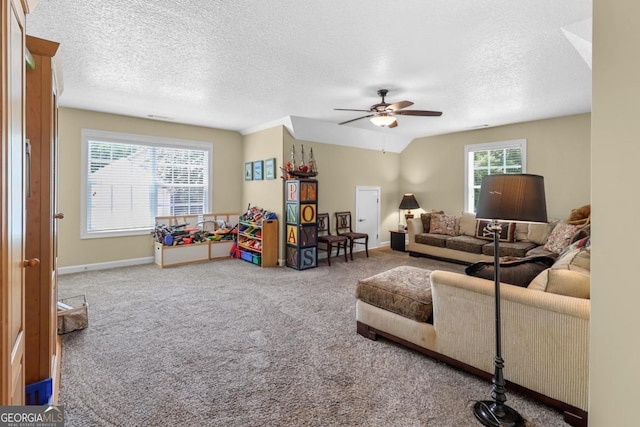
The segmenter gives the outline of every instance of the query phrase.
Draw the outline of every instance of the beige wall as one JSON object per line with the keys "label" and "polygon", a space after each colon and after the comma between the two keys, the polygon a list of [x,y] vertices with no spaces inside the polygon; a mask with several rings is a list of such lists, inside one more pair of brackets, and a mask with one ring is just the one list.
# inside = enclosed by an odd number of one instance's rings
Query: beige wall
{"label": "beige wall", "polygon": [[638,273],[636,269],[640,256],[633,225],[620,218],[633,218],[640,209],[638,197],[638,164],[640,157],[640,126],[638,100],[640,96],[640,80],[638,72],[640,64],[637,48],[640,44],[640,33],[637,22],[640,15],[640,3],[636,0],[594,0],[592,128],[592,168],[593,232],[591,295],[592,304],[590,354],[590,426],[638,426],[638,412],[636,407],[639,395],[640,371],[637,366],[640,355],[640,342],[637,329],[640,324]]}
{"label": "beige wall", "polygon": [[241,177],[243,183],[242,212],[246,211],[248,205],[259,207],[276,213],[278,217],[278,234],[279,250],[278,259],[284,259],[282,242],[284,233],[283,214],[283,182],[280,168],[283,164],[283,142],[284,134],[288,134],[284,127],[278,126],[244,136],[243,141],[244,150],[243,155],[244,162],[250,162],[272,158],[276,158],[276,180],[266,180],[263,173],[263,181],[244,181],[244,177]]}
{"label": "beige wall", "polygon": [[[213,212],[244,212],[249,204],[276,212],[280,220],[279,243],[279,259],[284,259],[283,186],[279,167],[290,158],[291,147],[295,144],[298,155],[303,144],[308,158],[312,147],[319,169],[319,212],[356,211],[355,195],[357,186],[375,186],[381,189],[380,243],[389,241],[388,230],[405,221],[397,207],[404,192],[414,192],[423,209],[438,208],[453,213],[462,212],[464,189],[463,184],[464,144],[526,138],[528,142],[528,172],[545,175],[549,216],[561,218],[566,217],[570,209],[589,202],[589,163],[590,114],[586,114],[453,134],[416,139],[402,154],[348,147],[340,145],[295,140],[284,127],[279,126],[244,136],[233,132],[71,109],[60,109],[60,210],[66,213],[66,219],[60,223],[60,267],[72,266],[148,257],[153,255],[150,236],[80,240],[80,160],[81,149],[80,130],[85,128],[162,136],[213,142],[214,147]],[[244,181],[244,162],[276,158],[277,180]]]}
{"label": "beige wall", "polygon": [[326,212],[330,214],[332,230],[335,226],[334,211],[350,211],[355,214],[356,206],[356,186],[367,186],[380,187],[380,243],[389,242],[389,229],[397,229],[399,214],[398,206],[401,198],[398,186],[400,175],[399,165],[400,155],[395,153],[384,153],[380,150],[361,149],[332,144],[295,140],[289,136],[285,142],[285,160],[290,158],[291,145],[295,144],[298,155],[302,144],[305,148],[305,154],[312,148],[317,162],[319,173],[317,177],[318,183],[318,212]]}
{"label": "beige wall", "polygon": [[571,209],[590,203],[590,113],[464,132],[416,139],[403,152],[401,158],[401,188],[403,192],[414,192],[422,209],[438,208],[452,214],[460,214],[464,207],[464,146],[470,144],[495,142],[519,139],[527,139],[527,172],[544,176],[548,213],[549,217],[562,219],[568,216]]}
{"label": "beige wall", "polygon": [[213,161],[214,167],[212,212],[239,212],[242,207],[242,136],[235,132],[198,127],[67,108],[61,108],[59,112],[59,211],[65,213],[65,218],[59,222],[59,267],[74,266],[154,256],[151,235],[114,238],[80,239],[81,181],[81,128],[202,141],[210,141],[213,146]]}

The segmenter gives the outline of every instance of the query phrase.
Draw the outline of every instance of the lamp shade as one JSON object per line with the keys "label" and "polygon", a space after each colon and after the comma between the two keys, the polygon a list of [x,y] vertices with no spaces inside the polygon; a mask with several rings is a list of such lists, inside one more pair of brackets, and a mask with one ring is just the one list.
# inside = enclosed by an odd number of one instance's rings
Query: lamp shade
{"label": "lamp shade", "polygon": [[477,218],[495,220],[533,222],[547,222],[546,202],[545,198],[544,181],[543,176],[528,174],[487,175],[482,180],[476,214]]}
{"label": "lamp shade", "polygon": [[414,209],[419,209],[420,207],[414,195],[410,193],[408,193],[403,196],[399,209],[407,210]]}

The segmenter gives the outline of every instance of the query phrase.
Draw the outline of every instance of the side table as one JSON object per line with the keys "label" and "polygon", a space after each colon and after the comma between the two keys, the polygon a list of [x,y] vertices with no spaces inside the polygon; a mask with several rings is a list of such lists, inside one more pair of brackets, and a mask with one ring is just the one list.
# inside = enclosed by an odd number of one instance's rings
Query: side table
{"label": "side table", "polygon": [[405,244],[407,232],[406,231],[390,230],[391,239],[391,249],[398,251],[406,252]]}

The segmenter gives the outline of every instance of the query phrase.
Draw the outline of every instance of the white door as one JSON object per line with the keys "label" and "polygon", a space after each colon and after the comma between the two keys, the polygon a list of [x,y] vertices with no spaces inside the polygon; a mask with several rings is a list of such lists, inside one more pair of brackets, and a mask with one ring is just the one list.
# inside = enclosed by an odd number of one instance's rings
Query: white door
{"label": "white door", "polygon": [[[353,219],[353,227],[355,231],[369,234],[369,248],[375,248],[379,246],[380,203],[380,187],[356,186],[356,208],[355,215]],[[355,245],[354,249],[358,248],[360,250],[365,248],[361,245]]]}

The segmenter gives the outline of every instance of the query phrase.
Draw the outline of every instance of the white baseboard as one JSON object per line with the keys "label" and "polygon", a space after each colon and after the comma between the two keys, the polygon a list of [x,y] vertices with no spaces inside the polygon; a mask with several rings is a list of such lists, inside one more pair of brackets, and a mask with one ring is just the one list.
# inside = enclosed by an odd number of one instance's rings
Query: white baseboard
{"label": "white baseboard", "polygon": [[61,275],[82,272],[100,270],[122,267],[155,263],[155,257],[147,257],[143,258],[131,259],[99,263],[71,266],[58,268],[58,274]]}
{"label": "white baseboard", "polygon": [[[150,264],[155,262],[155,257],[146,257],[142,258],[115,261],[100,263],[89,264],[63,267],[59,267],[58,272],[59,275],[69,274],[81,272],[100,270],[137,265]],[[354,247],[354,252],[359,252],[364,251],[364,246],[358,245]],[[327,257],[326,252],[322,251],[319,251],[318,256],[319,259],[324,259]],[[390,241],[380,242],[379,247],[387,247],[390,245]],[[285,266],[285,260],[283,259],[278,259],[278,266]],[[376,248],[368,248],[372,250]]]}

